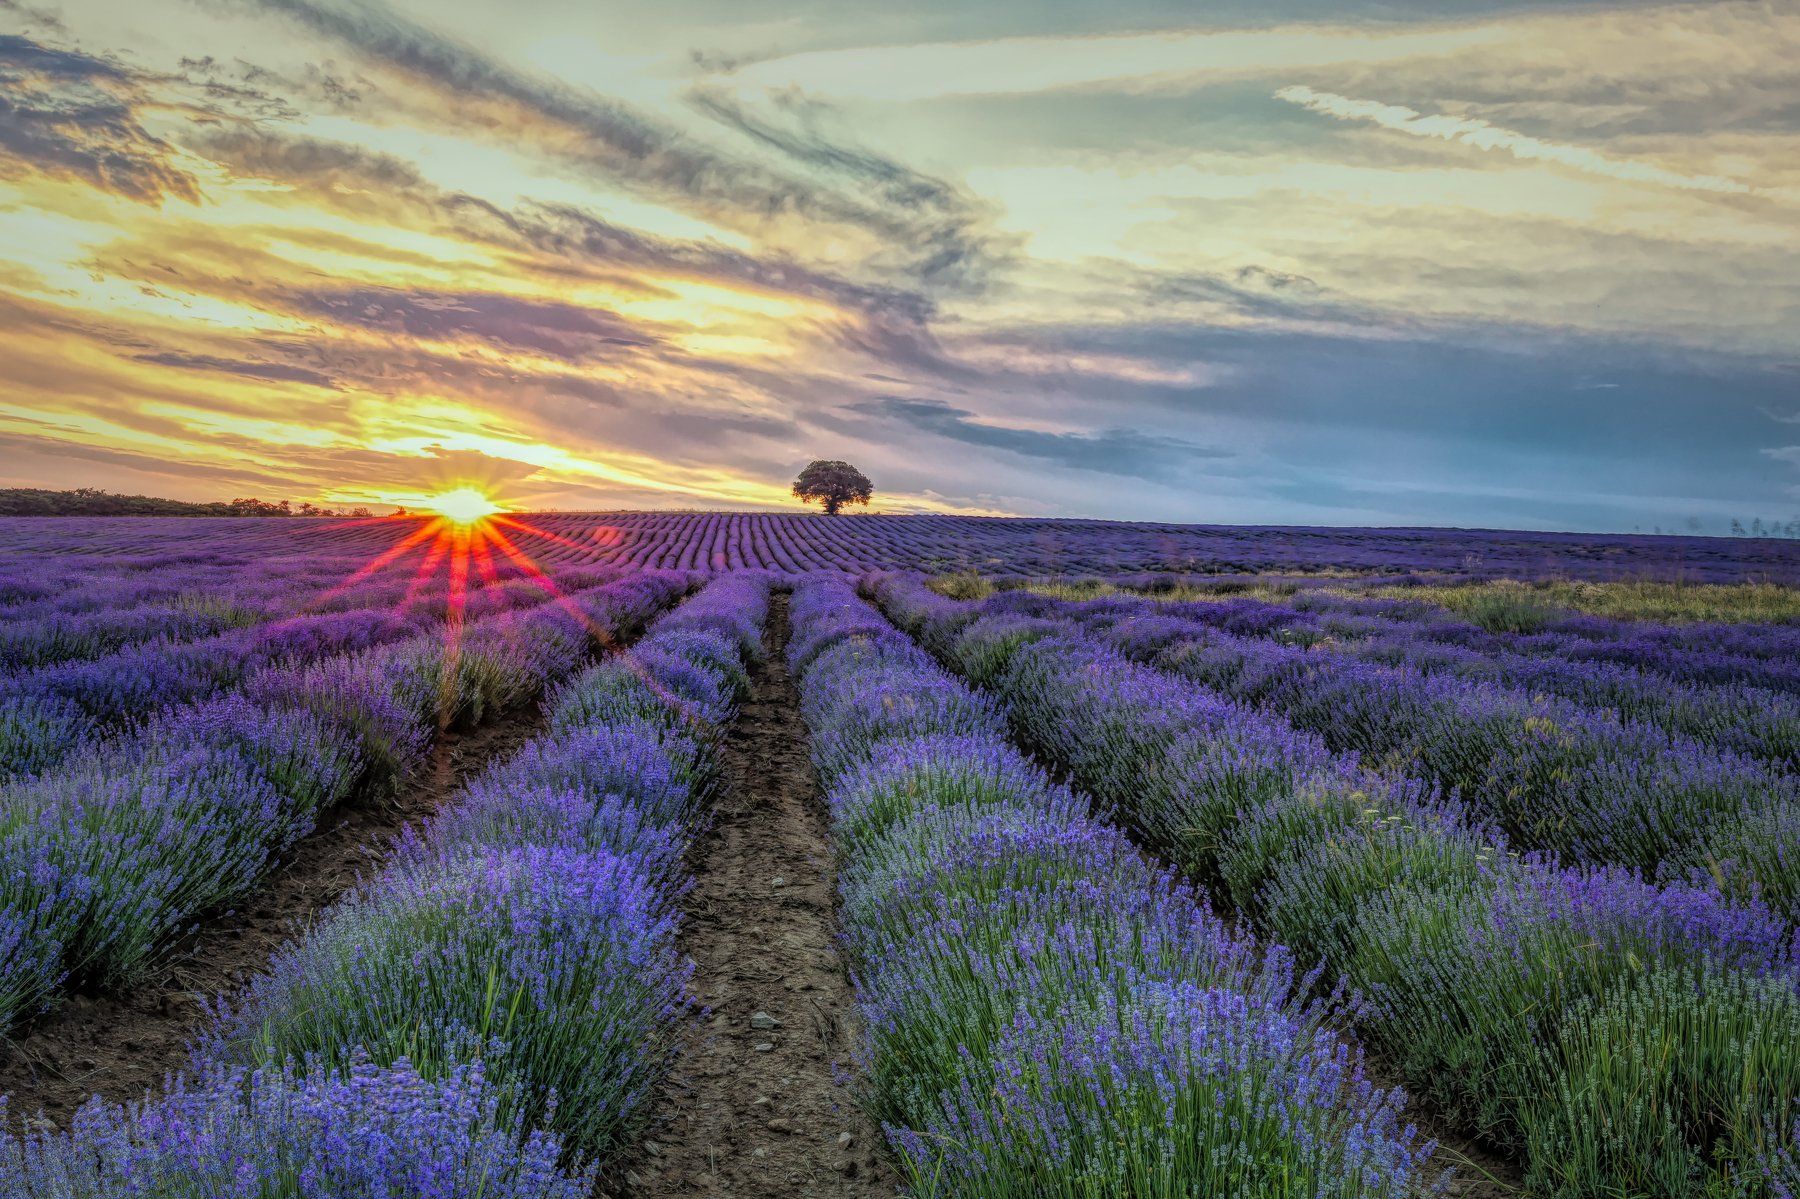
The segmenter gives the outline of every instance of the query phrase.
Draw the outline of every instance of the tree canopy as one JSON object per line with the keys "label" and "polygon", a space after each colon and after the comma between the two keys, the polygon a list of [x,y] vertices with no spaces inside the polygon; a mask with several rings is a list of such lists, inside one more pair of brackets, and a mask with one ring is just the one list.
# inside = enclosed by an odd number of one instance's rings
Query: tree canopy
{"label": "tree canopy", "polygon": [[827,515],[837,515],[844,504],[868,504],[873,494],[872,483],[861,471],[846,462],[835,460],[814,460],[802,471],[793,486],[793,495],[805,502],[821,502]]}

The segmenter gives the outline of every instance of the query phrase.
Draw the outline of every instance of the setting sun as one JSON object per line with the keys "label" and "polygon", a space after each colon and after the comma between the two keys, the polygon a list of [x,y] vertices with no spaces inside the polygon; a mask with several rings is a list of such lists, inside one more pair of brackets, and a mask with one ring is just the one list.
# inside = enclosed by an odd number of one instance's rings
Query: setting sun
{"label": "setting sun", "polygon": [[441,493],[424,501],[424,505],[449,520],[458,524],[470,524],[504,511],[489,496],[472,487],[463,487]]}

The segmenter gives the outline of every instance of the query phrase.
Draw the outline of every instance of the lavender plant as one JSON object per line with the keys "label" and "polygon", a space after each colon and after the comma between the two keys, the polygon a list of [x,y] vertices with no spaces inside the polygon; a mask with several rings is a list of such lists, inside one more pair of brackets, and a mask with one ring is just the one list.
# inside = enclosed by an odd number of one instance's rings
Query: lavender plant
{"label": "lavender plant", "polygon": [[[1062,615],[1100,631],[1113,648],[1219,693],[1267,710],[1318,736],[1333,751],[1358,754],[1376,767],[1417,774],[1462,794],[1465,801],[1500,824],[1518,846],[1555,851],[1573,861],[1629,865],[1644,871],[1704,864],[1709,840],[1740,821],[1742,814],[1795,802],[1797,780],[1773,767],[1599,709],[1493,682],[1363,661],[1322,647],[1309,650],[1238,636],[1221,626],[1242,627],[1230,605],[1176,605],[1145,613],[1146,600],[1070,605],[1032,596],[1032,610]],[[1756,868],[1763,859],[1739,853],[1740,873]],[[1775,892],[1792,886],[1774,875],[1765,884]],[[1249,610],[1251,624],[1264,620],[1265,605]],[[1184,619],[1194,633],[1184,641],[1178,631]]]}
{"label": "lavender plant", "polygon": [[[1282,950],[1263,951],[1229,933],[1192,890],[1147,862],[1118,832],[1086,815],[1085,803],[1029,766],[1005,741],[996,710],[949,678],[839,584],[808,583],[795,592],[793,657],[840,848],[845,928],[867,1032],[868,1099],[919,1194],[985,1196],[1241,1193],[1396,1196],[1431,1192],[1428,1150],[1399,1119],[1399,1097],[1368,1084],[1355,1052],[1325,1029],[1335,1004],[1307,999],[1312,979],[1296,978]],[[988,662],[1016,661],[1036,647],[1002,633]]]}
{"label": "lavender plant", "polygon": [[594,1161],[615,1149],[626,1126],[621,1114],[636,1111],[673,1049],[665,1031],[681,1004],[686,972],[673,951],[674,920],[665,898],[637,861],[608,854],[529,847],[407,862],[333,913],[277,957],[221,1031],[222,1052],[232,1060],[263,1066],[312,1057],[338,1068],[360,1053],[383,1065],[406,1058],[430,1078],[447,1071],[464,1036],[505,1044],[504,1069],[517,1086],[505,1110],[530,1126],[553,1126],[575,1158]]}
{"label": "lavender plant", "polygon": [[463,641],[449,646],[432,637],[295,673],[280,668],[257,676],[244,694],[153,715],[134,735],[100,743],[54,771],[0,786],[0,935],[0,1019],[8,1023],[39,1009],[68,977],[110,988],[127,984],[153,967],[170,941],[197,916],[249,890],[275,855],[311,830],[320,812],[366,780],[365,765],[375,760],[387,773],[404,767],[444,718],[510,701],[573,668],[601,621],[632,629],[687,587],[683,578],[653,576],[620,581],[573,599],[586,620],[559,609],[534,620],[470,626]]}
{"label": "lavender plant", "polygon": [[[542,1130],[555,1137],[563,1161],[583,1168],[605,1165],[636,1133],[654,1085],[672,1062],[675,1022],[686,1011],[688,964],[675,953],[681,854],[699,819],[697,782],[714,733],[673,727],[667,713],[697,708],[729,715],[737,692],[724,672],[706,672],[715,689],[681,701],[642,668],[606,677],[638,694],[605,723],[568,723],[486,771],[401,851],[395,862],[283,951],[235,1009],[221,1012],[207,1053],[238,1069],[269,1070],[281,1063],[306,1062],[308,1072],[342,1073],[365,1060],[383,1068],[405,1061],[430,1081],[452,1077],[473,1054],[499,1086],[494,1118],[507,1127]],[[674,665],[684,650],[710,661],[725,646],[759,644],[767,582],[717,583],[701,592],[689,621],[676,608],[633,648],[639,658]]]}
{"label": "lavender plant", "polygon": [[179,1082],[170,1095],[121,1107],[96,1099],[77,1113],[69,1130],[0,1139],[0,1195],[8,1199],[114,1199],[128,1195],[210,1199],[252,1195],[270,1199],[585,1199],[595,1179],[559,1169],[560,1144],[553,1135],[505,1117],[506,1091],[489,1080],[479,1062],[452,1065],[437,1079],[426,1080],[405,1059],[381,1069],[359,1059],[343,1071],[273,1067],[250,1071],[212,1067],[195,1083]]}
{"label": "lavender plant", "polygon": [[[1220,876],[1244,912],[1366,997],[1356,1019],[1387,1057],[1459,1123],[1522,1149],[1533,1192],[1585,1199],[1767,1195],[1782,1151],[1773,1130],[1791,1127],[1800,1054],[1785,1038],[1788,1005],[1800,988],[1792,930],[1747,888],[1725,891],[1710,878],[1657,885],[1631,869],[1563,868],[1550,858],[1515,853],[1503,833],[1404,773],[1418,758],[1399,754],[1380,770],[1268,727],[1268,713],[1230,704],[1201,689],[1168,691],[1170,678],[1076,637],[1061,634],[1020,646],[995,676],[994,690],[1020,733],[1191,871]],[[1287,693],[1297,707],[1325,712],[1327,691],[1355,730],[1407,709],[1381,696],[1350,696],[1341,678],[1310,675],[1307,651],[1208,630],[1187,642],[1150,618],[1111,620],[1129,605],[1073,608],[1122,645],[1146,636],[1153,660],[1257,700]],[[940,606],[909,579],[883,578],[872,589],[905,623]],[[1472,812],[1504,807],[1484,793]],[[1033,598],[1008,607],[1056,611]],[[1620,1052],[1628,1038],[1646,1047],[1641,1055]],[[1265,768],[1280,746],[1280,773]],[[1651,1062],[1676,1073],[1659,1081]]]}

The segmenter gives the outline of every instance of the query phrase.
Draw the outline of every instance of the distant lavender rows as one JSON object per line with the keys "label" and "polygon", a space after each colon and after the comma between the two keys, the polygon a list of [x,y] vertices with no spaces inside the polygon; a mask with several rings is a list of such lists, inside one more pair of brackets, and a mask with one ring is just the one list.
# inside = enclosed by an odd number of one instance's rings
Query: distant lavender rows
{"label": "distant lavender rows", "polygon": [[1247,705],[1275,713],[1343,753],[1432,781],[1502,827],[1518,848],[1550,851],[1573,863],[1622,866],[1668,877],[1703,872],[1759,895],[1793,922],[1800,920],[1800,778],[1794,771],[1800,743],[1800,698],[1755,688],[1687,685],[1605,664],[1504,653],[1485,656],[1392,632],[1372,636],[1367,614],[1340,619],[1247,600],[1169,605],[1131,597],[1068,604],[1023,592],[998,596],[992,610],[1067,618],[1094,632],[1127,657],[1162,668]]}
{"label": "distant lavender rows", "polygon": [[[456,602],[443,579],[423,586],[402,566],[358,581],[353,564],[339,563],[290,575],[270,596],[277,608],[308,608],[304,614],[268,619],[189,640],[164,635],[84,659],[75,658],[0,674],[0,778],[45,772],[99,738],[164,709],[236,687],[261,670],[276,666],[298,666],[330,656],[400,642],[443,624],[455,606],[458,619],[476,621],[511,611],[524,612],[551,599],[563,587],[591,587],[618,574],[609,568],[571,568],[544,579],[497,572],[492,583],[479,580]],[[204,585],[174,568],[149,575],[117,578],[101,590],[117,594],[132,585],[190,593]],[[103,620],[111,614],[101,610],[72,618],[78,622]],[[20,626],[33,626],[33,618],[22,617]]]}
{"label": "distant lavender rows", "polygon": [[[1800,1181],[1800,972],[1791,928],[1759,901],[1723,893],[1706,882],[1654,885],[1627,871],[1570,869],[1509,850],[1505,835],[1479,813],[1406,773],[1416,762],[1337,754],[1318,736],[1187,679],[1177,620],[1152,614],[1108,620],[1091,605],[996,603],[975,606],[947,600],[902,576],[872,584],[888,615],[1000,700],[1017,735],[1126,818],[1145,842],[1219,888],[1256,924],[1369,997],[1357,1023],[1406,1078],[1458,1124],[1520,1151],[1532,1194],[1589,1199],[1738,1196],[1791,1199]],[[1123,647],[1165,645],[1143,666],[1081,633],[1083,616],[1098,634]]]}
{"label": "distant lavender rows", "polygon": [[[1800,625],[1702,621],[1673,624],[1572,613],[1549,621],[1533,633],[1495,633],[1428,603],[1402,598],[1361,597],[1314,589],[1293,597],[1292,609],[1317,616],[1339,618],[1344,632],[1357,637],[1394,633],[1492,653],[1509,653],[1633,667],[1695,682],[1749,683],[1800,692]],[[1256,611],[1259,601],[1242,600],[1244,612]]]}
{"label": "distant lavender rows", "polygon": [[1330,639],[1337,649],[1374,661],[1552,694],[1650,723],[1789,768],[1800,765],[1800,626],[1706,623],[1675,625],[1575,617],[1531,635],[1495,634],[1416,604],[1345,597],[1321,592],[1296,597],[1291,607],[1235,599],[1210,620],[1204,609],[1182,604],[1178,613],[1233,631],[1301,643]]}
{"label": "distant lavender rows", "polygon": [[311,830],[319,814],[360,787],[378,783],[407,768],[441,726],[465,724],[528,698],[613,640],[630,634],[689,587],[688,576],[641,571],[520,613],[507,608],[468,623],[453,642],[437,631],[330,657],[268,665],[243,676],[242,688],[223,696],[164,709],[134,731],[78,748],[54,769],[0,786],[0,1028],[41,1009],[70,981],[118,988],[138,978],[191,919],[249,890],[275,855]]}
{"label": "distant lavender rows", "polygon": [[[897,569],[971,569],[1010,575],[1168,571],[1215,573],[1350,570],[1397,574],[1422,571],[1479,577],[1681,578],[1702,583],[1756,579],[1800,584],[1800,541],[1426,529],[1363,529],[1155,524],[1062,519],[856,515],[834,518],[815,515],[639,512],[524,516],[518,520],[542,533],[502,525],[506,535],[543,564],[586,563],[701,571],[760,569],[789,574]],[[0,555],[62,557],[163,554],[288,558],[312,555],[371,558],[417,530],[415,518],[363,522],[202,518],[11,518],[0,521]]]}
{"label": "distant lavender rows", "polygon": [[391,575],[370,584],[336,590],[358,564],[313,560],[283,563],[249,561],[151,563],[109,557],[18,560],[0,566],[0,671],[9,675],[62,662],[93,658],[145,642],[179,643],[297,613],[340,612],[374,603],[383,592],[398,600],[404,588]]}
{"label": "distant lavender rows", "polygon": [[235,1009],[222,1012],[201,1050],[197,1078],[144,1105],[89,1104],[67,1133],[34,1134],[0,1146],[0,1195],[8,1199],[106,1199],[124,1193],[445,1199],[583,1199],[640,1125],[653,1087],[672,1061],[674,1021],[686,1011],[686,972],[675,946],[684,846],[702,823],[716,774],[715,740],[747,690],[746,663],[760,653],[769,584],[751,575],[715,582],[657,622],[639,644],[586,670],[549,696],[550,731],[482,774],[387,869],[334,908],[274,960]]}

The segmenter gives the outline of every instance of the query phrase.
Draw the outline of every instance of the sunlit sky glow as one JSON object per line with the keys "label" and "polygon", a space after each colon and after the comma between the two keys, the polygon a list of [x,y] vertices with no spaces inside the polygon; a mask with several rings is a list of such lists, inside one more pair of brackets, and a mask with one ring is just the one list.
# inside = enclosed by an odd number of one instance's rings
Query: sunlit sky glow
{"label": "sunlit sky glow", "polygon": [[494,499],[476,487],[466,486],[455,488],[426,497],[421,502],[424,506],[456,524],[468,525],[477,523],[505,510]]}
{"label": "sunlit sky glow", "polygon": [[878,509],[1268,523],[1431,524],[1723,532],[1732,518],[1790,518],[1800,507],[1800,15],[1792,3],[1182,2],[747,0],[432,0],[0,0],[0,485],[89,486],[207,500],[248,494],[327,504],[411,505],[466,487],[513,507],[791,507],[787,485],[810,457],[848,458],[876,480]]}

